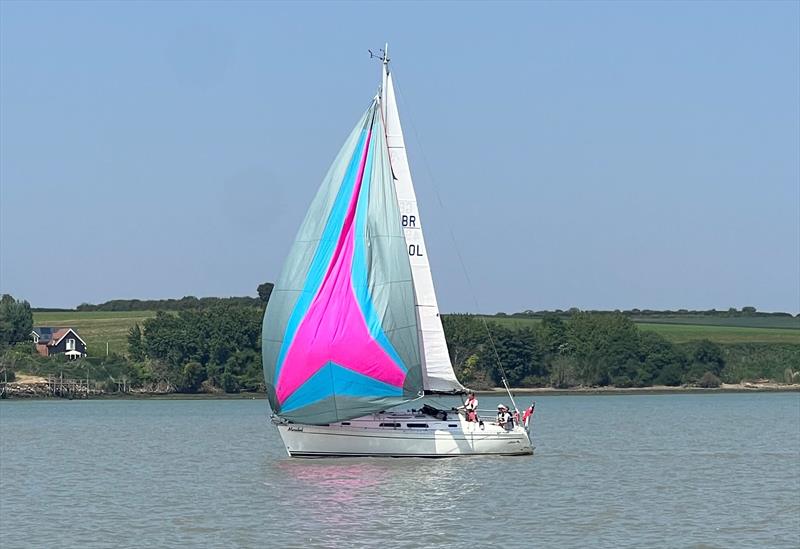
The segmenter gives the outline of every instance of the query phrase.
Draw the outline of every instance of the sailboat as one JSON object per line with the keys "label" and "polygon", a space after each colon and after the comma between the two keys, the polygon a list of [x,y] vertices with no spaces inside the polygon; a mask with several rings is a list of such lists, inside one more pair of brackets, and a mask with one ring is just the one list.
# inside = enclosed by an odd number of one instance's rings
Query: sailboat
{"label": "sailboat", "polygon": [[398,111],[387,47],[381,51],[382,85],[335,158],[307,212],[266,308],[263,325],[262,346],[265,381],[274,423],[290,457],[356,456],[431,457],[479,455],[523,455],[533,453],[527,425],[501,425],[488,418],[470,421],[458,408],[441,409],[426,403],[400,411],[400,406],[417,402],[429,395],[460,395],[467,392],[453,371],[442,325]]}

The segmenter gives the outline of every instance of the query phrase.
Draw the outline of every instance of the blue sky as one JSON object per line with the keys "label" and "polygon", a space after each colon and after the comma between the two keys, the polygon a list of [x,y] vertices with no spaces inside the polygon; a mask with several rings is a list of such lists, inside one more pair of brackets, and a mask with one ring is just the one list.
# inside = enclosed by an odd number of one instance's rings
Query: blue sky
{"label": "blue sky", "polygon": [[[724,308],[751,305],[761,310],[800,310],[800,2],[448,3],[28,3],[0,2],[0,290],[39,306],[64,307],[110,299],[253,294],[259,282],[275,279],[310,201],[332,159],[378,87],[379,67],[365,51],[389,41],[411,162],[442,311],[494,311],[561,308]],[[456,248],[470,273],[468,284]]]}

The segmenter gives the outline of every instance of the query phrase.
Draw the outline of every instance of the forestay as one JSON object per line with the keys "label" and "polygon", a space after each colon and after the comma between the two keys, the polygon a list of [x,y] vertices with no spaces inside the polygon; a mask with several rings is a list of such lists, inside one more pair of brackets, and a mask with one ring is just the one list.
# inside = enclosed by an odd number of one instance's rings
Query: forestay
{"label": "forestay", "polygon": [[[424,387],[426,391],[439,392],[460,392],[465,390],[455,376],[451,363],[437,303],[427,251],[425,245],[420,217],[407,157],[406,149],[395,96],[392,74],[385,70],[383,88],[384,112],[390,161],[395,181],[395,186],[412,274],[414,285],[423,372]],[[388,60],[384,60],[385,67]]]}
{"label": "forestay", "polygon": [[350,419],[391,407],[417,397],[423,389],[418,330],[411,271],[391,170],[380,108],[376,99],[356,126],[333,163],[307,213],[268,304],[264,319],[262,343],[264,373],[270,403],[275,414],[297,423],[323,424]]}

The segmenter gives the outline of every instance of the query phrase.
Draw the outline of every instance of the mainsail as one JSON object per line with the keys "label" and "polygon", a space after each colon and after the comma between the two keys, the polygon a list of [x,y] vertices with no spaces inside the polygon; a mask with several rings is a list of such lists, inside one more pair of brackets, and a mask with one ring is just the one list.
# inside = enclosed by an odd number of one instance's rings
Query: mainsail
{"label": "mainsail", "polygon": [[417,202],[409,167],[405,144],[397,106],[392,76],[388,69],[388,60],[384,52],[383,105],[390,161],[395,181],[395,187],[413,278],[422,362],[424,389],[431,392],[461,392],[465,390],[455,376],[451,363],[437,303],[427,251],[425,245]]}
{"label": "mainsail", "polygon": [[350,419],[391,407],[417,397],[424,388],[413,283],[388,154],[379,103],[376,98],[359,121],[330,168],[304,220],[265,311],[262,339],[263,365],[269,401],[275,414],[298,423],[323,424]]}

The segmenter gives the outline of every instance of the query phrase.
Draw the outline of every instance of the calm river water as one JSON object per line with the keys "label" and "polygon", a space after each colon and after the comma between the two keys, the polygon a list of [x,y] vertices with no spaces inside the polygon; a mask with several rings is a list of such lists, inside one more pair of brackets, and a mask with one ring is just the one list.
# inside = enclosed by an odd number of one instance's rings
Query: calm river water
{"label": "calm river water", "polygon": [[[514,458],[289,460],[268,417],[265,400],[190,400],[6,401],[0,403],[0,547],[342,547],[382,545],[388,547],[800,547],[800,394],[538,396],[534,429],[536,456]],[[500,399],[482,397],[481,407],[493,407]]]}

